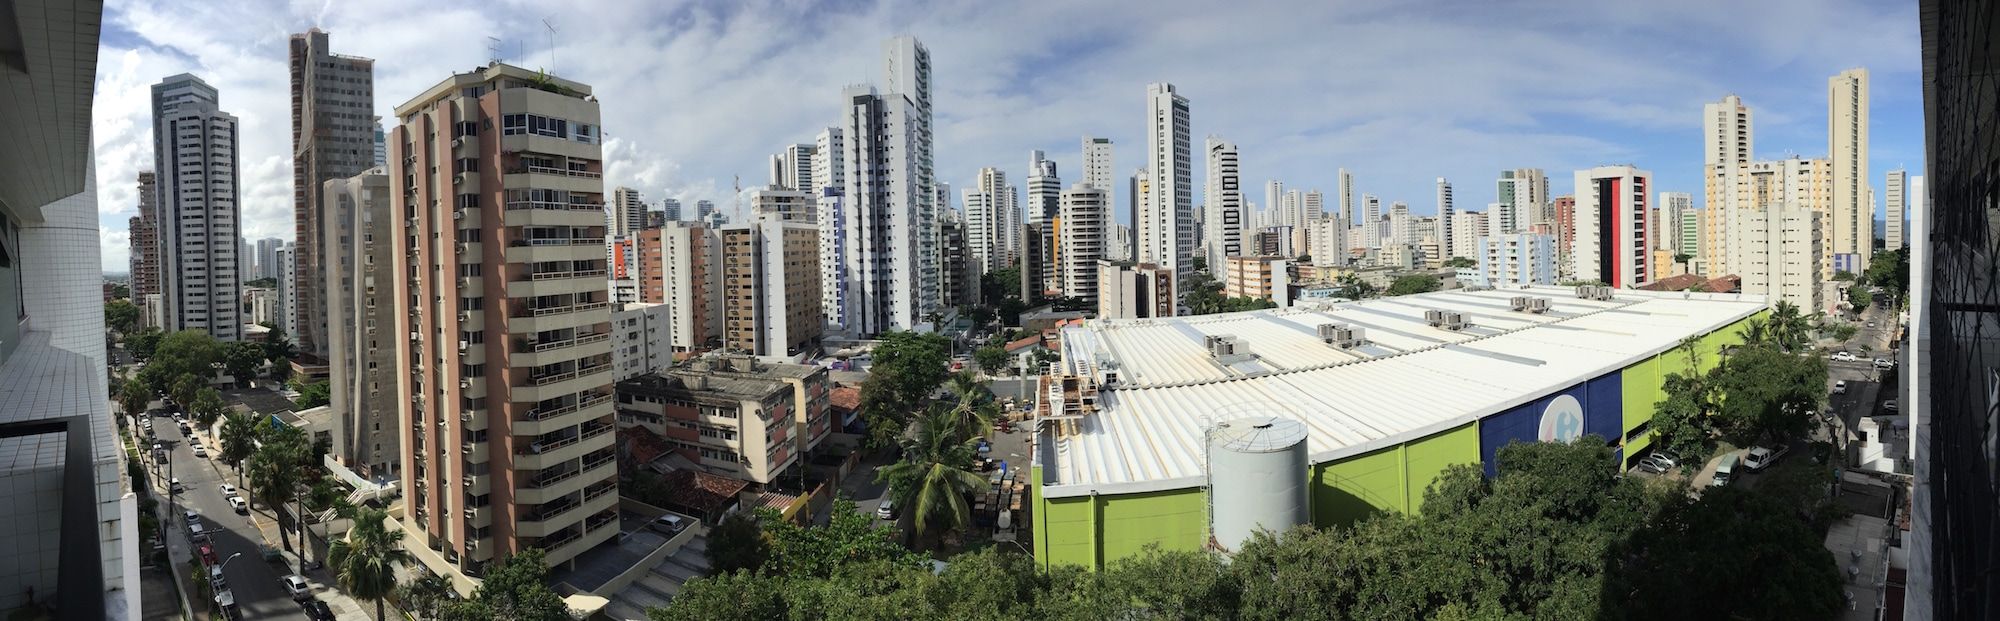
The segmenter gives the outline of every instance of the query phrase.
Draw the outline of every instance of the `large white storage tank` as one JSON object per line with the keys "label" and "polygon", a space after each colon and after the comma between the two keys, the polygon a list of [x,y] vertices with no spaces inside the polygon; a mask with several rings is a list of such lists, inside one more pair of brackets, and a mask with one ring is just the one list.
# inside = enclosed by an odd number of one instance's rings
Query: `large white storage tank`
{"label": "large white storage tank", "polygon": [[1259,528],[1279,532],[1309,521],[1306,428],[1300,421],[1287,418],[1261,416],[1234,419],[1216,424],[1208,434],[1208,464],[1211,535],[1215,545],[1230,551],[1238,550]]}

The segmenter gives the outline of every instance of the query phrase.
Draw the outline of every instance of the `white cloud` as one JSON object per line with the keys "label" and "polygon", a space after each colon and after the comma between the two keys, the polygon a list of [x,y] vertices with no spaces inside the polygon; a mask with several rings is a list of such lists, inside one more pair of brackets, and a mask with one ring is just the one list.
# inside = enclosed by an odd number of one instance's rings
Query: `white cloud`
{"label": "white cloud", "polygon": [[[1915,18],[1910,7],[1790,0],[1750,4],[1705,0],[1664,4],[1587,2],[1419,5],[1379,1],[1330,3],[1173,1],[1100,3],[873,0],[857,2],[661,3],[584,0],[559,4],[449,0],[417,6],[386,0],[305,0],[292,4],[112,0],[105,23],[140,39],[101,53],[96,125],[105,225],[120,229],[135,202],[130,179],[151,160],[148,85],[176,72],[194,72],[221,89],[223,108],[242,117],[243,211],[246,237],[292,237],[285,35],[319,24],[339,52],[376,59],[376,108],[381,115],[437,81],[485,62],[489,35],[498,38],[508,63],[553,71],[594,86],[605,116],[607,184],[637,187],[649,198],[712,199],[727,209],[734,175],[751,187],[764,182],[766,156],[837,121],[841,86],[881,80],[881,41],[895,34],[916,34],[933,52],[938,178],[963,188],[983,165],[1024,173],[1029,149],[1044,149],[1074,177],[1081,134],[1112,137],[1121,176],[1140,164],[1145,83],[1170,80],[1192,100],[1195,141],[1215,133],[1241,145],[1247,181],[1332,190],[1335,168],[1355,170],[1361,189],[1427,211],[1434,177],[1452,177],[1465,205],[1483,204],[1495,170],[1528,166],[1560,171],[1617,160],[1652,168],[1665,189],[1698,184],[1698,106],[1735,91],[1758,109],[1763,151],[1823,151],[1824,79],[1841,68],[1869,65],[1881,86],[1917,73]],[[1877,86],[1877,116],[1890,104],[1915,108],[1914,97]],[[1886,143],[1899,138],[1877,130],[1878,153],[1914,153]],[[553,54],[543,18],[557,26]]]}

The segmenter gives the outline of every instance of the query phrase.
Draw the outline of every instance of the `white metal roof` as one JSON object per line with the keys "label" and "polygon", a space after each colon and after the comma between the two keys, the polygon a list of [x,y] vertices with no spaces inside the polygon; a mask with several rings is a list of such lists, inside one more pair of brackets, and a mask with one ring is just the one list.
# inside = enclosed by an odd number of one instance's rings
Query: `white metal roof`
{"label": "white metal roof", "polygon": [[[1572,288],[1538,287],[1479,291],[1460,290],[1287,309],[1166,319],[1094,320],[1063,330],[1064,366],[1117,372],[1119,381],[1099,392],[1100,411],[1077,422],[1080,433],[1058,439],[1045,434],[1038,453],[1049,497],[1181,489],[1202,484],[1204,429],[1214,422],[1254,415],[1294,417],[1306,426],[1311,461],[1321,463],[1445,430],[1547,395],[1670,349],[1684,337],[1708,333],[1762,310],[1766,301],[1754,295],[1619,290],[1611,302],[1579,299]],[[1203,345],[1207,335],[1234,335],[1257,362],[1220,365]],[[1345,351],[1321,341],[1315,326],[1336,322],[1364,329],[1368,345]],[[1472,326],[1459,332],[1429,326],[1425,310],[1459,311]],[[1520,294],[1550,298],[1550,311],[1539,315],[1511,311],[1509,299]]]}

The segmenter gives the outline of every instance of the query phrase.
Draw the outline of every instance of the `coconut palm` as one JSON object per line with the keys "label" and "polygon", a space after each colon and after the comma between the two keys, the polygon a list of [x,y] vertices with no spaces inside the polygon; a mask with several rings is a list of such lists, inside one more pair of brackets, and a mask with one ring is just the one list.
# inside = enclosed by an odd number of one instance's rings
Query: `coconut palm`
{"label": "coconut palm", "polygon": [[153,396],[141,381],[127,381],[120,390],[117,397],[124,412],[129,416],[136,418],[143,415]]}
{"label": "coconut palm", "polygon": [[396,588],[395,567],[413,561],[413,557],[401,545],[404,534],[401,530],[391,529],[385,524],[386,513],[380,509],[362,508],[356,512],[354,523],[344,538],[333,542],[328,553],[329,568],[341,588],[356,598],[375,601],[378,619],[384,619],[384,601]]}
{"label": "coconut palm", "polygon": [[221,458],[238,470],[239,479],[238,486],[242,486],[244,482],[244,460],[249,459],[257,449],[256,444],[259,418],[254,413],[246,412],[226,414],[220,431],[221,449]]}
{"label": "coconut palm", "polygon": [[919,418],[913,437],[906,441],[903,460],[878,470],[877,481],[889,481],[891,494],[897,504],[912,510],[918,537],[934,532],[962,529],[971,523],[971,509],[967,496],[987,486],[987,481],[971,469],[976,453],[977,438],[961,435],[950,410],[940,410]]}
{"label": "coconut palm", "polygon": [[1779,301],[1770,316],[1765,320],[1772,343],[1786,351],[1795,351],[1803,349],[1809,338],[1810,327],[1808,318],[1801,314],[1798,307],[1786,301]]}
{"label": "coconut palm", "polygon": [[[250,458],[249,479],[257,497],[276,512],[298,497],[298,489],[303,477],[302,463],[309,448],[303,431],[295,427],[269,426],[262,439],[262,444]],[[282,546],[288,550],[293,548],[282,518],[279,523]]]}
{"label": "coconut palm", "polygon": [[442,608],[451,598],[449,582],[441,576],[424,571],[417,579],[397,587],[396,596],[402,609],[420,619],[432,621],[438,618]]}
{"label": "coconut palm", "polygon": [[204,387],[196,393],[194,400],[189,409],[200,428],[206,429],[212,427],[216,421],[229,409],[218,391],[211,387]]}
{"label": "coconut palm", "polygon": [[975,438],[990,434],[994,420],[999,416],[998,408],[993,404],[992,395],[985,382],[978,380],[971,372],[961,372],[950,377],[947,386],[958,399],[947,408],[954,425],[954,433],[961,438]]}

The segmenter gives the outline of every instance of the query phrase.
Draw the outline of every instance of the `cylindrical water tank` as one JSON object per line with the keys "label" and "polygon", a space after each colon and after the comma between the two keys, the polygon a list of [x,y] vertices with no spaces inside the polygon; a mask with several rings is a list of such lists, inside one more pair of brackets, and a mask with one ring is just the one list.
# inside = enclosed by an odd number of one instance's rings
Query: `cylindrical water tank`
{"label": "cylindrical water tank", "polygon": [[1231,420],[1217,424],[1208,435],[1208,466],[1212,537],[1217,545],[1231,551],[1239,549],[1258,528],[1279,532],[1309,520],[1306,428],[1300,421],[1286,418],[1261,416]]}

